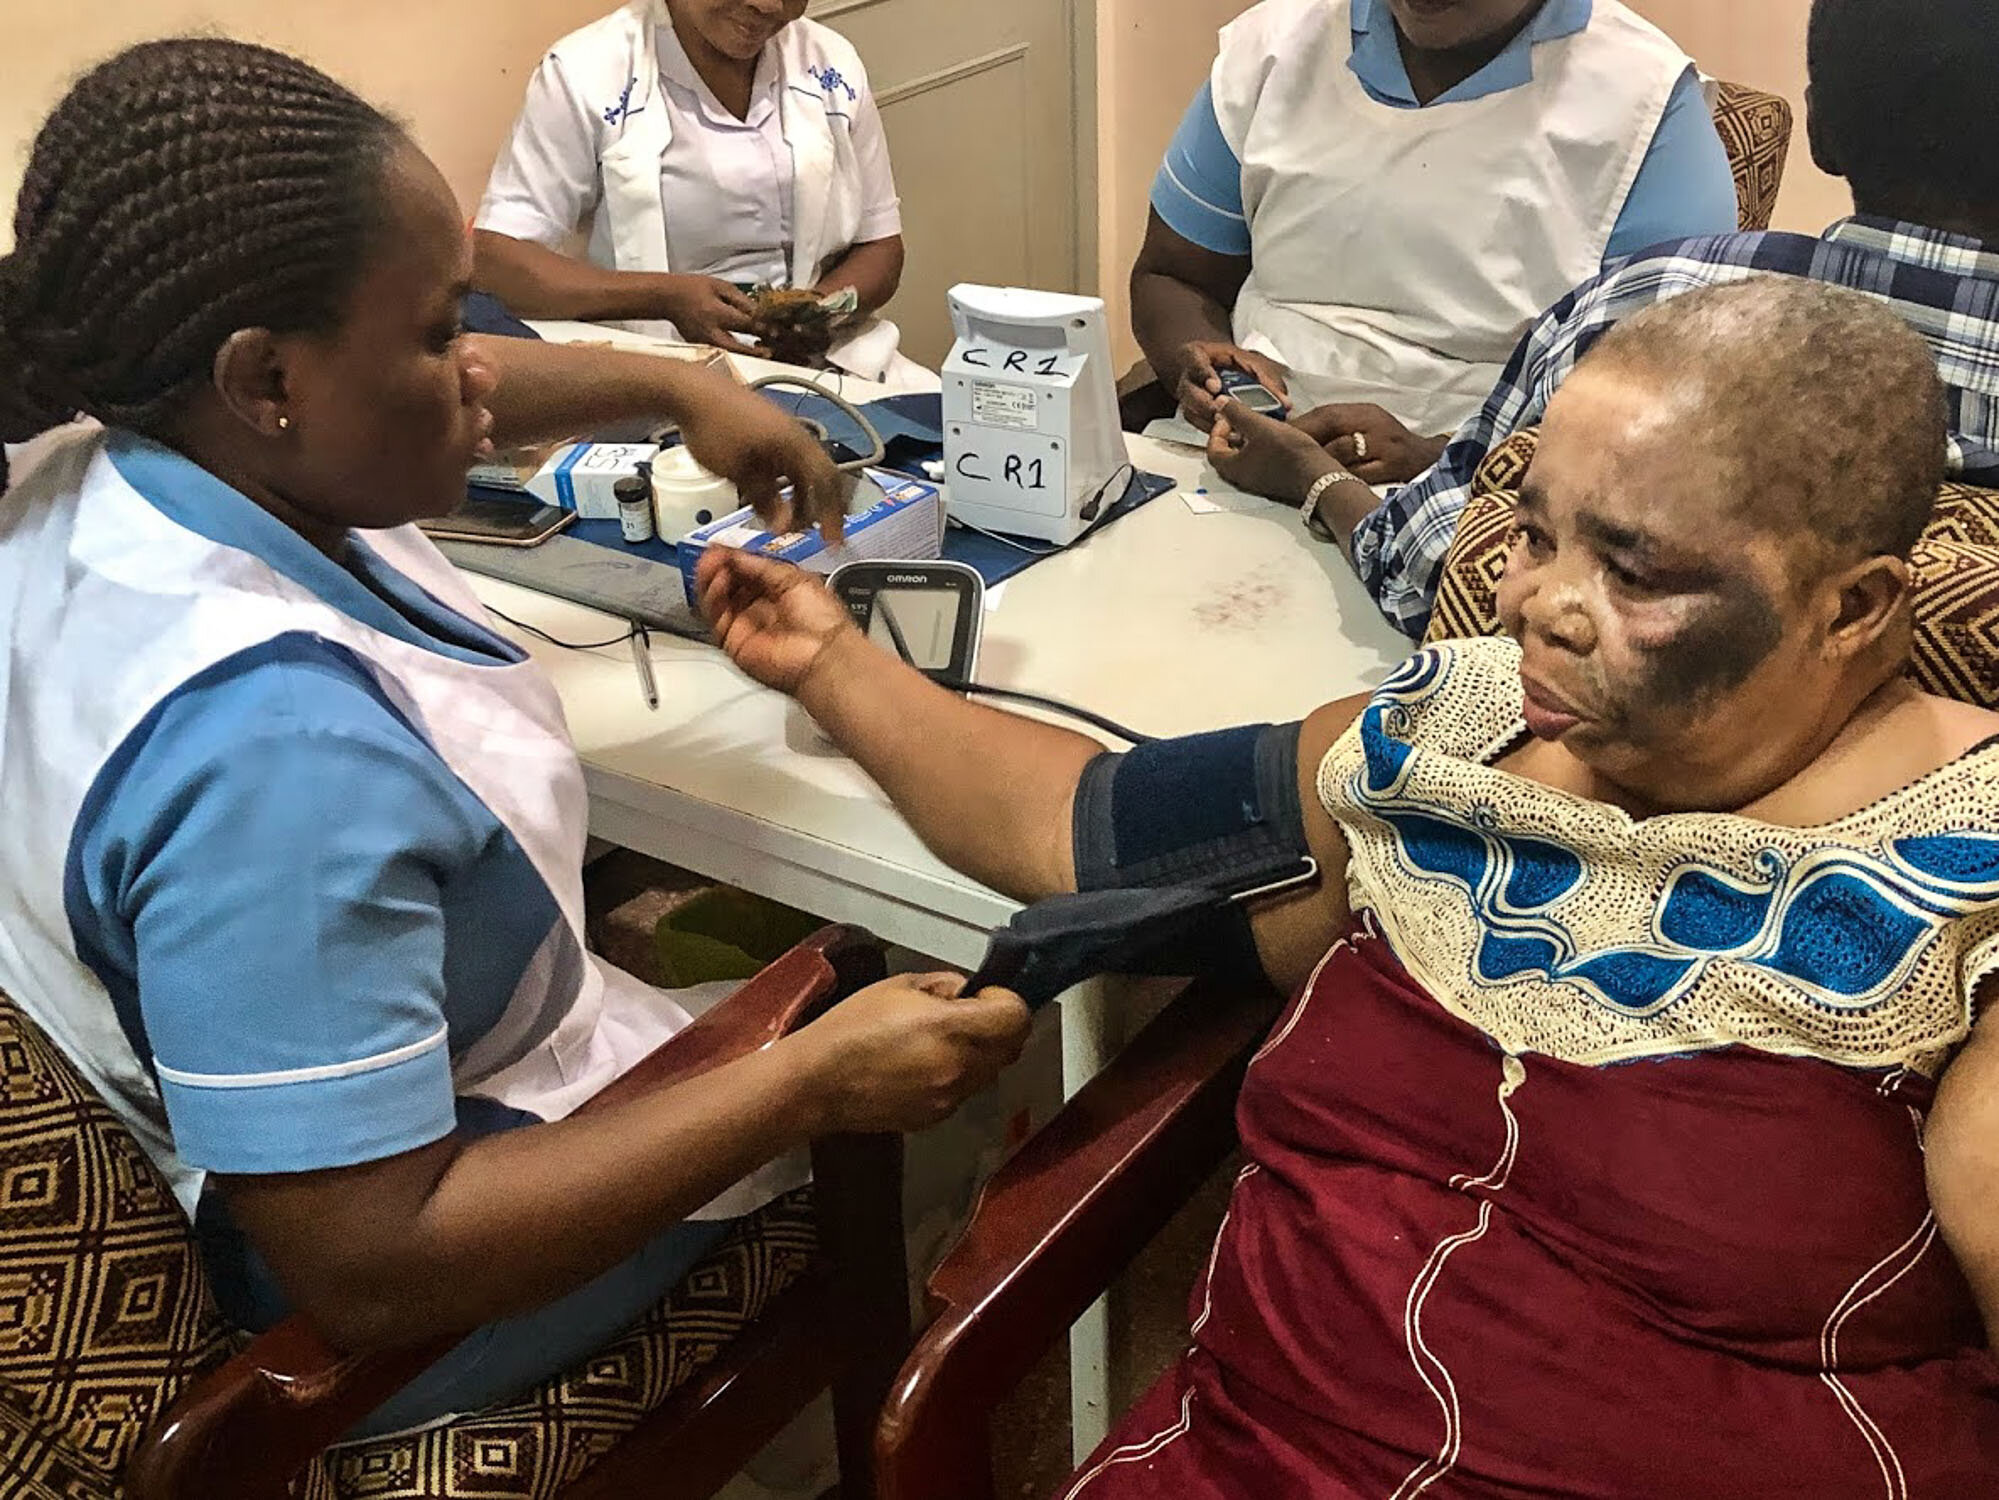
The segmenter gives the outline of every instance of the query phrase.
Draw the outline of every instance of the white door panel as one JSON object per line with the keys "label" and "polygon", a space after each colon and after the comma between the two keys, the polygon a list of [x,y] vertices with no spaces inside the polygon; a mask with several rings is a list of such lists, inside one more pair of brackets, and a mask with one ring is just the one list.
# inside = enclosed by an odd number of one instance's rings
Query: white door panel
{"label": "white door panel", "polygon": [[1079,202],[1086,185],[1078,174],[1086,154],[1094,155],[1093,127],[1082,120],[1094,82],[1094,59],[1077,57],[1093,32],[1078,7],[1093,9],[1094,0],[823,0],[808,12],[847,36],[860,51],[882,112],[901,198],[908,263],[900,293],[888,312],[903,328],[905,353],[931,368],[942,362],[951,342],[944,292],[961,280],[1077,291],[1095,274],[1079,234]]}

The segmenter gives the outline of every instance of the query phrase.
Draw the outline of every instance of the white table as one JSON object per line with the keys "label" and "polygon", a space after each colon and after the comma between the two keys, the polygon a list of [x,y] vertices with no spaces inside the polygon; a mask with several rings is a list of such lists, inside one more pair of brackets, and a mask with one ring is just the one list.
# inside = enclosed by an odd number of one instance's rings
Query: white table
{"label": "white table", "polygon": [[[1134,437],[1131,459],[1181,485],[1060,556],[1041,561],[1003,586],[988,613],[979,679],[1072,702],[1150,734],[1178,735],[1238,724],[1298,720],[1322,704],[1376,686],[1411,648],[1382,618],[1334,547],[1310,539],[1290,509],[1224,487],[1196,451]],[[869,778],[826,743],[794,704],[753,684],[712,648],[655,635],[652,655],[661,706],[648,711],[626,646],[579,653],[520,638],[557,684],[587,775],[594,835],[969,969],[982,957],[989,931],[1009,918],[1015,903],[945,867],[927,851]],[[482,577],[474,585],[489,605],[566,640],[605,640],[621,623],[586,608]],[[1107,1426],[1104,1312],[1100,1304],[1071,1339],[1077,1455],[1093,1449]],[[1062,1001],[1064,1092],[1069,1095],[1100,1068],[1111,1042],[1101,987],[1089,986]],[[849,380],[846,393],[858,402],[886,392]],[[776,368],[744,360],[750,375]]]}
{"label": "white table", "polygon": [[[1118,521],[1070,553],[1040,562],[1005,584],[987,618],[981,680],[1082,704],[1150,734],[1176,735],[1241,723],[1297,720],[1321,704],[1375,686],[1411,649],[1379,616],[1334,549],[1310,540],[1289,510],[1221,488],[1197,453],[1133,439],[1132,458],[1184,487]],[[886,939],[957,965],[974,964],[1013,904],[936,861],[860,769],[830,748],[789,700],[754,685],[713,649],[654,634],[653,657],[661,707],[647,710],[627,647],[577,652],[522,639],[558,686],[589,779],[593,834],[834,920],[856,922]],[[595,611],[482,577],[474,586],[496,608],[568,640],[605,639],[618,625]],[[1195,515],[1183,500],[1205,479],[1217,514]]]}

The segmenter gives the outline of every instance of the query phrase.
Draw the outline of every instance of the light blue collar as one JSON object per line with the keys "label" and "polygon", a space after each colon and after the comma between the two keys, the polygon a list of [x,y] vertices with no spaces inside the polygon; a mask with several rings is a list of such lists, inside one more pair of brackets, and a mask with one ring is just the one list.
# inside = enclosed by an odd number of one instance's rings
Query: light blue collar
{"label": "light blue collar", "polygon": [[[1533,81],[1532,49],[1539,44],[1580,33],[1591,20],[1593,0],[1547,0],[1539,12],[1501,53],[1474,75],[1437,98],[1432,104],[1465,102],[1514,89]],[[1405,108],[1419,107],[1401,53],[1392,15],[1385,0],[1352,0],[1353,51],[1349,67],[1378,102]]]}
{"label": "light blue collar", "polygon": [[121,478],[168,519],[218,545],[249,553],[329,606],[368,627],[419,648],[472,664],[514,663],[526,659],[518,647],[451,610],[385,562],[359,535],[350,533],[349,566],[342,566],[250,499],[180,453],[128,431],[111,430],[106,452]]}

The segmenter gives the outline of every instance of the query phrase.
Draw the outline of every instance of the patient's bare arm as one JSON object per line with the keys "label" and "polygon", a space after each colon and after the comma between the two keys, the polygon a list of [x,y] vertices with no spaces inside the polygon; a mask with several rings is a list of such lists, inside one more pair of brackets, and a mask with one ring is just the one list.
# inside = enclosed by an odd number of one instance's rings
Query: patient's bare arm
{"label": "patient's bare arm", "polygon": [[1940,1228],[1974,1292],[1987,1330],[1988,1345],[1999,1347],[1999,1018],[1992,1003],[1999,1000],[1999,979],[1982,985],[1978,996],[1983,1017],[1943,1077],[1926,1130],[1925,1155],[1930,1195]]}

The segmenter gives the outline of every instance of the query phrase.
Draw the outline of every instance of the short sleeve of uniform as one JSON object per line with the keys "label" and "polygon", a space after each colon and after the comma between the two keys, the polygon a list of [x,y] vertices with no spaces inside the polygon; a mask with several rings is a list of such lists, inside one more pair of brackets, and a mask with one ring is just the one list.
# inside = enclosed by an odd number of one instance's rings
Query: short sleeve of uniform
{"label": "short sleeve of uniform", "polygon": [[558,55],[548,55],[529,81],[523,108],[496,163],[475,220],[476,227],[558,249],[596,207],[599,196],[598,138],[593,110],[575,86]]}
{"label": "short sleeve of uniform", "polygon": [[1696,72],[1688,67],[1676,85],[1606,248],[1606,260],[1615,260],[1668,241],[1734,232],[1739,224],[1739,204],[1731,166]]}
{"label": "short sleeve of uniform", "polygon": [[863,81],[857,91],[860,96],[855,104],[851,138],[861,178],[862,216],[855,243],[867,243],[901,235],[902,229],[899,194],[896,187],[884,127],[871,89]]}
{"label": "short sleeve of uniform", "polygon": [[285,639],[216,667],[169,697],[99,777],[72,848],[67,894],[79,952],[104,978],[127,1028],[151,1055],[178,1153],[197,1168],[233,1174],[309,1172],[382,1159],[438,1141],[455,1127],[445,1010],[443,886],[451,871],[473,860],[498,825],[382,698],[353,658],[322,642]]}
{"label": "short sleeve of uniform", "polygon": [[1152,188],[1150,204],[1167,226],[1195,245],[1219,254],[1247,256],[1253,248],[1242,196],[1240,161],[1221,130],[1215,107],[1211,82],[1206,82],[1194,97],[1167,151]]}

